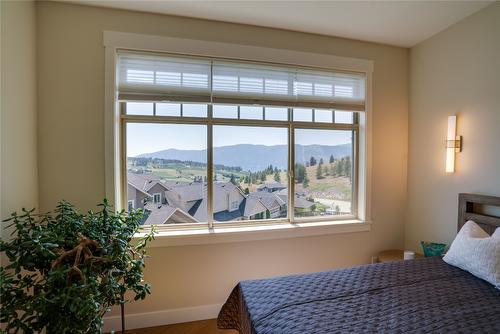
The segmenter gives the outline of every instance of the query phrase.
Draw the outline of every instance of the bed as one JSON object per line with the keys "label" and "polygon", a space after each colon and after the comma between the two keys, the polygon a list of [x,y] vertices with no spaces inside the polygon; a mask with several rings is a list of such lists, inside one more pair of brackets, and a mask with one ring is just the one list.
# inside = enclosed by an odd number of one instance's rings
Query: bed
{"label": "bed", "polygon": [[[500,333],[500,290],[467,272],[447,264],[439,257],[374,264],[338,270],[257,280],[242,281],[234,288],[219,314],[217,321],[219,329],[237,329],[241,334],[296,333],[473,333]],[[468,220],[473,220],[491,235],[500,224],[500,218],[479,212],[481,206],[500,206],[500,197],[471,194],[459,194],[458,230]]]}

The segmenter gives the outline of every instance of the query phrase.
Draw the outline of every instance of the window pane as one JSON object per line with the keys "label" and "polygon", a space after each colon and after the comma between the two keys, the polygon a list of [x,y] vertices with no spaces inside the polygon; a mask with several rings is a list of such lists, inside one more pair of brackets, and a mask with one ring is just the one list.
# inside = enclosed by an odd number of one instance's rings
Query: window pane
{"label": "window pane", "polygon": [[352,156],[353,130],[328,130],[306,129],[295,129],[295,184],[294,213],[295,217],[306,217],[350,214],[352,209],[352,181],[353,169]]}
{"label": "window pane", "polygon": [[332,123],[333,120],[332,115],[332,111],[330,110],[323,110],[319,109],[321,110],[315,110],[315,122],[330,123]]}
{"label": "window pane", "polygon": [[185,117],[207,117],[207,105],[205,104],[184,104],[182,105],[183,111],[182,115]]}
{"label": "window pane", "polygon": [[238,117],[238,108],[237,106],[225,105],[213,105],[213,117],[216,118],[224,118],[237,119]]}
{"label": "window pane", "polygon": [[235,126],[213,126],[213,133],[214,150],[213,155],[214,166],[213,209],[215,222],[270,219],[287,217],[287,128],[271,128]]}
{"label": "window pane", "polygon": [[308,122],[312,122],[312,109],[306,109],[298,108],[294,108],[293,111],[293,121],[299,121]]}
{"label": "window pane", "polygon": [[126,105],[126,111],[128,115],[153,115],[153,103],[132,102],[127,102]]}
{"label": "window pane", "polygon": [[288,119],[288,109],[286,108],[266,107],[265,110],[265,118],[266,120],[287,121]]}
{"label": "window pane", "polygon": [[181,111],[181,106],[180,104],[168,103],[157,103],[156,106],[156,115],[161,116],[180,116],[181,114],[180,109]]}
{"label": "window pane", "polygon": [[263,109],[262,107],[252,106],[241,106],[240,109],[240,118],[243,119],[253,119],[262,120],[263,118]]}
{"label": "window pane", "polygon": [[353,124],[353,112],[347,112],[339,111],[335,111],[335,123],[346,124]]}
{"label": "window pane", "polygon": [[143,225],[159,224],[194,223],[207,222],[206,191],[207,159],[206,142],[207,131],[205,125],[127,123],[127,198],[128,208],[144,209],[144,213]]}

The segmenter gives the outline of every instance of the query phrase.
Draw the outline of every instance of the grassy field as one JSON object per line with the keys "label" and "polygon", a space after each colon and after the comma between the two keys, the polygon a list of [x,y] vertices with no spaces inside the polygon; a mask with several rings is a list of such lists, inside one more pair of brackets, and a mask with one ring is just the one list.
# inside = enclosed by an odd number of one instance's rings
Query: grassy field
{"label": "grassy field", "polygon": [[[192,166],[188,164],[178,163],[171,163],[158,167],[154,166],[142,167],[128,165],[128,169],[144,169],[169,181],[192,182],[195,178],[200,177],[205,178],[207,171],[206,167],[198,166]],[[238,178],[244,178],[247,174],[244,172],[234,172],[226,170],[216,170],[217,180],[222,181],[229,181],[231,174]]]}
{"label": "grassy field", "polygon": [[[346,177],[338,177],[324,174],[322,179],[316,179],[316,172],[317,166],[310,167],[306,167],[307,175],[309,179],[309,185],[306,189],[300,184],[296,184],[296,190],[305,193],[307,197],[343,200],[351,200],[352,185],[350,179]],[[324,164],[329,171],[331,168],[331,164]]]}

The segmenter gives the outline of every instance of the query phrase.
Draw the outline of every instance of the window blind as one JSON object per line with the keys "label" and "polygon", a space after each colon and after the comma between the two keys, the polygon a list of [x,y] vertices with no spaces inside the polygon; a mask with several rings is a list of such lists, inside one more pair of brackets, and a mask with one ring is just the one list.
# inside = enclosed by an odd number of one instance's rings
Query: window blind
{"label": "window blind", "polygon": [[130,53],[119,53],[118,70],[118,88],[120,100],[154,100],[219,103],[246,105],[274,105],[290,107],[325,108],[359,111],[365,110],[365,75],[358,73],[350,73],[286,66],[197,58],[163,56],[128,52]]}

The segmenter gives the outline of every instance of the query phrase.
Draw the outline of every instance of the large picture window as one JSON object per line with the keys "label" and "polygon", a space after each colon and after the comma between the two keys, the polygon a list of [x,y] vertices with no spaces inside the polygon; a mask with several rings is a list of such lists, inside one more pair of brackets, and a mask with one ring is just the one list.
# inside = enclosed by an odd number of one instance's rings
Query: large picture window
{"label": "large picture window", "polygon": [[144,210],[143,225],[184,226],[247,224],[350,219],[357,217],[357,199],[359,119],[364,107],[365,82],[362,74],[346,73],[286,67],[266,64],[241,63],[201,58],[188,58],[120,52],[118,66],[118,103],[120,111],[122,147],[125,155],[122,159],[123,206],[130,210],[139,208]]}

